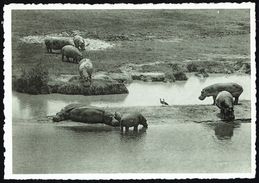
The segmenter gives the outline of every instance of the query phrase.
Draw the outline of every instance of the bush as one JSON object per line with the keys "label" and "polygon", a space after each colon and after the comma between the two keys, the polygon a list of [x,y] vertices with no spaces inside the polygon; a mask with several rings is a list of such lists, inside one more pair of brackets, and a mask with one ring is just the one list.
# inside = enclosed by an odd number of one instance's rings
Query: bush
{"label": "bush", "polygon": [[46,67],[43,64],[39,63],[28,71],[24,69],[23,68],[22,74],[20,78],[14,80],[13,85],[14,89],[20,92],[23,92],[31,94],[36,94],[49,93],[49,89],[47,84],[49,77],[48,71]]}
{"label": "bush", "polygon": [[180,71],[178,72],[174,72],[174,74],[173,74],[176,80],[181,80],[179,81],[185,80],[189,79],[188,78],[184,72]]}
{"label": "bush", "polygon": [[197,72],[198,70],[197,64],[193,63],[188,63],[190,64],[186,64],[188,65],[186,66],[189,72]]}
{"label": "bush", "polygon": [[165,81],[174,82],[176,81],[174,80],[176,80],[173,72],[166,72],[165,75]]}

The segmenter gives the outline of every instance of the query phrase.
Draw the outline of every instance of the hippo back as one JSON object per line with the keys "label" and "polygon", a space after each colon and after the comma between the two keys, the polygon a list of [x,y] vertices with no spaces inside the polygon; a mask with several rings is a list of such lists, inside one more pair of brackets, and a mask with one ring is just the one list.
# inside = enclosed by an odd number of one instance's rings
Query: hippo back
{"label": "hippo back", "polygon": [[223,108],[233,108],[234,104],[233,106],[233,97],[231,93],[227,91],[223,91],[219,92],[216,98],[216,102],[215,100],[217,106],[222,109]]}
{"label": "hippo back", "polygon": [[104,111],[100,109],[96,108],[84,107],[78,107],[80,108],[76,108],[70,111],[70,119],[74,121],[82,122],[87,123],[103,123]]}
{"label": "hippo back", "polygon": [[126,126],[131,127],[136,125],[141,124],[146,127],[147,127],[146,119],[143,116],[143,115],[138,112],[133,112],[135,113],[129,113],[122,116],[121,120],[121,124],[122,126]]}
{"label": "hippo back", "polygon": [[50,48],[55,49],[62,49],[64,46],[69,45],[74,45],[74,44],[70,39],[66,38],[61,38],[54,37],[50,38],[46,38],[45,41],[45,45]]}
{"label": "hippo back", "polygon": [[80,76],[83,78],[87,78],[92,75],[93,71],[93,65],[90,59],[85,58],[83,59],[79,62],[79,63],[78,67]]}
{"label": "hippo back", "polygon": [[222,91],[227,91],[231,93],[234,96],[239,96],[243,91],[243,90],[242,86],[241,86],[236,83],[218,83],[213,85],[212,85],[208,87],[205,88],[208,90],[216,90],[214,91],[218,93]]}

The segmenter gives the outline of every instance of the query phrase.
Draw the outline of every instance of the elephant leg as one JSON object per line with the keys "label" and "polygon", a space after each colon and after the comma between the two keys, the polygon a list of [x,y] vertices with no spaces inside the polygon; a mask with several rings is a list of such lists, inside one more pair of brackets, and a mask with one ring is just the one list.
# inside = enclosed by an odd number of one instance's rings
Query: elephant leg
{"label": "elephant leg", "polygon": [[129,131],[129,127],[127,126],[126,125],[126,130],[124,131],[128,132]]}
{"label": "elephant leg", "polygon": [[70,62],[69,58],[70,57],[66,56],[68,62]]}
{"label": "elephant leg", "polygon": [[237,105],[238,103],[238,101],[239,97],[235,97],[234,105]]}
{"label": "elephant leg", "polygon": [[62,53],[62,60],[64,63],[64,55]]}

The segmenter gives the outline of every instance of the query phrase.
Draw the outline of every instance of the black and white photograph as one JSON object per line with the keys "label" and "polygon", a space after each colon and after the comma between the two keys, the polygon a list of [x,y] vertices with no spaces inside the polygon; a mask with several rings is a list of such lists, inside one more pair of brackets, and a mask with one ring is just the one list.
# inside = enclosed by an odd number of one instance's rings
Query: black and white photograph
{"label": "black and white photograph", "polygon": [[242,3],[194,4],[101,4],[97,5],[77,4],[10,4],[4,6],[4,115],[5,179],[143,179],[208,178],[255,178],[255,153],[256,90],[255,77],[256,73],[255,62],[255,3]]}

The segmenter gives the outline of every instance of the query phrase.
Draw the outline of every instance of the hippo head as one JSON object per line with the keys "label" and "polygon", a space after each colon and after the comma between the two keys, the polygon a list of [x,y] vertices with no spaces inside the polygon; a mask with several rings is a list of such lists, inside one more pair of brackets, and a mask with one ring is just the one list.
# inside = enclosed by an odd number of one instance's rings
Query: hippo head
{"label": "hippo head", "polygon": [[143,127],[148,128],[148,126],[146,118],[141,115],[140,118],[140,124],[144,125],[143,126]]}
{"label": "hippo head", "polygon": [[67,113],[66,113],[62,111],[57,113],[56,114],[52,119],[54,122],[59,122],[64,120],[68,118]]}
{"label": "hippo head", "polygon": [[85,42],[83,42],[85,41],[81,42],[79,46],[81,49],[81,50],[85,50]]}
{"label": "hippo head", "polygon": [[224,111],[225,115],[225,120],[229,121],[233,121],[235,118],[234,111],[232,107],[228,108],[227,107]]}
{"label": "hippo head", "polygon": [[104,124],[110,125],[111,126],[115,126],[113,127],[117,126],[120,126],[120,124],[118,120],[116,119],[112,113],[105,112],[104,117]]}
{"label": "hippo head", "polygon": [[205,99],[207,94],[205,89],[204,88],[201,92],[201,95],[199,97],[200,100],[204,100]]}
{"label": "hippo head", "polygon": [[122,117],[122,116],[119,112],[115,112],[114,117],[117,121],[120,121]]}

